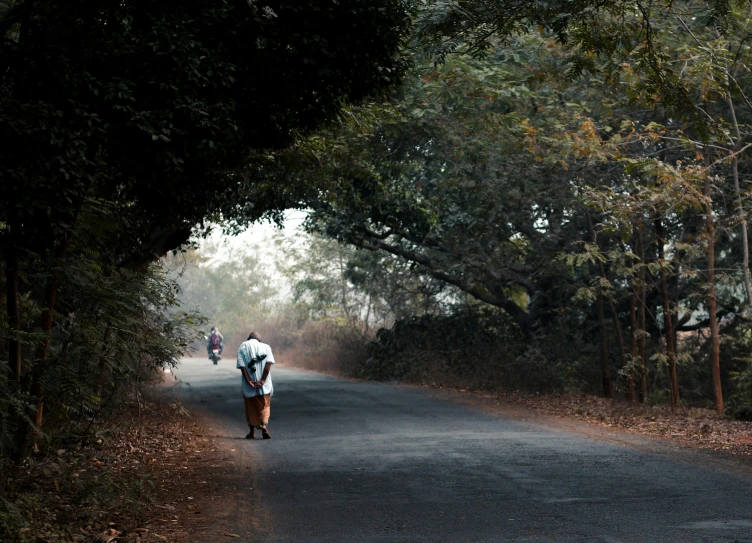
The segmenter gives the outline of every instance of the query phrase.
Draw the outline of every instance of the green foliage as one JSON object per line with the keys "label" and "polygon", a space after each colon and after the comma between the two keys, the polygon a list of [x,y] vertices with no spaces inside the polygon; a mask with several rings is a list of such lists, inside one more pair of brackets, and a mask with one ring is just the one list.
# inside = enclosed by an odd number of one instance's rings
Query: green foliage
{"label": "green foliage", "polygon": [[[594,391],[601,376],[597,363],[599,331],[604,330],[607,369],[620,394],[627,395],[629,382],[635,385],[643,361],[629,344],[645,337],[646,401],[659,401],[670,394],[661,279],[666,276],[682,394],[690,404],[706,405],[711,396],[707,304],[707,209],[711,205],[716,227],[716,289],[723,336],[721,359],[728,360],[733,330],[746,328],[740,252],[739,215],[728,158],[736,155],[743,177],[750,169],[745,147],[751,120],[741,88],[722,88],[707,82],[723,73],[728,54],[709,55],[694,42],[712,35],[693,21],[691,35],[678,21],[674,12],[655,18],[655,38],[668,56],[688,67],[681,75],[685,113],[671,117],[655,98],[634,92],[643,76],[641,53],[626,57],[617,75],[604,76],[610,58],[594,56],[590,72],[574,80],[568,65],[572,48],[545,34],[528,34],[493,43],[483,58],[449,55],[441,65],[417,63],[399,91],[385,101],[352,108],[323,130],[261,160],[268,179],[256,188],[261,196],[283,178],[290,183],[288,204],[312,209],[307,228],[320,237],[286,249],[294,264],[284,272],[292,285],[296,319],[279,320],[295,331],[284,340],[291,347],[306,335],[307,319],[362,331],[373,325],[392,330],[380,332],[386,355],[372,354],[360,376],[435,381],[449,354],[434,363],[431,348],[455,318],[465,319],[467,303],[484,303],[505,311],[512,356],[499,357],[489,349],[477,351],[493,371],[472,367],[473,384]],[[743,51],[736,61],[747,62],[739,24],[723,48]],[[721,363],[725,393],[736,391],[729,377],[740,368],[738,362]],[[632,318],[632,306],[646,308],[646,330],[638,329]],[[695,115],[698,107],[712,99],[712,123]],[[471,345],[497,345],[490,336],[478,340],[469,334]],[[606,309],[605,322],[599,323],[595,309],[600,300]],[[400,348],[409,351],[404,361],[394,359]],[[740,195],[745,210],[750,196],[745,188]],[[473,326],[492,326],[481,318]]]}
{"label": "green foliage", "polygon": [[[312,235],[299,231],[293,235],[280,233],[260,243],[235,250],[205,241],[198,250],[164,258],[163,262],[178,285],[181,308],[199,311],[210,324],[218,326],[225,338],[225,353],[231,353],[254,329],[275,346],[275,352],[297,349],[312,326],[321,326],[326,335],[347,337],[351,333],[362,341],[370,339],[375,329],[391,326],[395,319],[445,309],[456,303],[447,287],[437,281],[414,276],[409,265],[394,257],[355,249],[319,235]],[[193,346],[202,352],[204,345],[201,341]]]}
{"label": "green foliage", "polygon": [[[5,310],[0,316],[4,352],[0,358],[1,462],[7,462],[9,453],[20,463],[37,437],[78,439],[98,420],[109,400],[130,392],[157,369],[175,362],[202,322],[194,313],[167,311],[176,302],[177,286],[153,264],[158,258],[185,245],[192,233],[207,234],[209,221],[220,221],[228,231],[281,211],[286,200],[286,183],[264,186],[265,176],[256,162],[269,149],[283,149],[337,115],[346,103],[378,95],[399,82],[406,64],[402,48],[409,21],[407,5],[400,0],[344,4],[333,0],[250,2],[243,0],[137,1],[103,0],[0,1],[0,74],[0,183],[0,251],[5,273]],[[253,199],[254,185],[263,185],[272,198]],[[244,299],[225,309],[238,312]],[[48,417],[54,431],[39,426]]]}
{"label": "green foliage", "polygon": [[[417,40],[443,62],[425,62],[420,54],[399,92],[386,101],[354,109],[321,132],[284,151],[270,155],[264,165],[269,184],[282,177],[292,183],[290,204],[313,209],[308,229],[368,252],[400,261],[415,279],[445,283],[448,298],[468,296],[506,311],[545,364],[568,366],[571,388],[588,389],[596,379],[594,339],[603,331],[606,371],[625,395],[645,362],[647,397],[662,398],[668,392],[666,326],[670,312],[683,395],[692,403],[704,404],[711,395],[707,305],[710,290],[708,213],[712,214],[715,277],[713,283],[722,338],[746,326],[749,301],[744,291],[746,243],[741,236],[749,212],[750,192],[743,182],[749,175],[752,116],[749,97],[749,13],[737,5],[692,2],[645,4],[631,2],[522,4],[428,2],[417,16]],[[739,364],[720,365],[726,393],[734,390],[729,377]],[[633,352],[632,337],[646,340],[643,360]],[[452,303],[426,311],[442,317],[457,310]],[[635,323],[640,306],[646,309],[645,331]],[[605,322],[598,323],[596,308],[600,300],[605,308]],[[729,342],[721,341],[721,359],[728,359]],[[662,298],[664,277],[669,300],[666,312]],[[322,293],[331,281],[308,285]],[[467,50],[475,55],[446,54]]]}
{"label": "green foliage", "polygon": [[[61,2],[17,2],[3,17],[17,46],[3,49],[3,62],[12,69],[3,75],[2,134],[2,176],[10,198],[3,211],[13,210],[24,218],[46,210],[56,213],[53,228],[68,228],[84,195],[95,194],[112,202],[128,222],[133,249],[141,259],[153,250],[163,254],[186,240],[194,225],[213,215],[249,222],[278,208],[237,201],[239,186],[253,183],[252,176],[237,177],[251,149],[289,146],[298,132],[306,132],[337,113],[345,99],[358,100],[390,86],[399,79],[402,67],[399,50],[406,23],[405,7],[397,0],[345,6],[326,0],[305,3],[277,1],[257,6],[244,0],[218,3],[206,0],[183,2],[133,2],[76,0]],[[60,236],[35,224],[56,241]],[[33,24],[23,25],[24,15],[33,18]]]}
{"label": "green foliage", "polygon": [[[188,345],[196,336],[196,328],[204,322],[196,313],[171,313],[167,310],[177,303],[177,287],[157,265],[143,272],[103,270],[96,266],[96,261],[82,252],[75,258],[69,259],[61,271],[61,282],[50,350],[44,372],[36,374],[45,391],[44,415],[50,424],[37,430],[38,435],[55,446],[84,439],[94,430],[127,398],[160,375],[162,368],[173,367]],[[4,454],[1,462],[6,463],[18,449],[18,432],[23,425],[33,421],[38,407],[29,391],[16,392],[6,378],[0,382],[2,394],[2,431],[0,438]],[[32,356],[24,356],[23,372],[31,375],[38,366]],[[23,319],[32,321],[37,308],[31,306]],[[4,377],[9,373],[7,363],[4,359],[0,364]],[[24,353],[32,353],[38,340],[25,347]]]}
{"label": "green foliage", "polygon": [[752,420],[752,360],[749,355],[752,345],[752,327],[748,325],[735,327],[726,339],[728,347],[725,351],[725,356],[722,362],[729,370],[730,382],[728,388],[731,392],[727,404],[727,414],[734,418],[742,420]]}
{"label": "green foliage", "polygon": [[581,382],[576,381],[583,376],[583,368],[570,358],[552,356],[556,346],[548,345],[549,353],[544,353],[525,342],[518,328],[505,312],[479,304],[470,304],[458,307],[451,315],[427,315],[398,320],[391,329],[380,330],[375,341],[369,345],[368,357],[354,372],[357,377],[390,381],[395,380],[474,389],[501,389],[546,391],[557,390],[583,390]]}
{"label": "green foliage", "polygon": [[[523,74],[524,69],[501,52],[493,63],[454,57],[439,67],[421,67],[403,90],[403,97],[393,105],[393,112],[376,123],[346,124],[335,127],[327,138],[331,150],[298,176],[327,178],[332,187],[323,201],[317,197],[308,202],[315,209],[310,228],[364,249],[385,252],[407,261],[425,276],[449,284],[482,300],[509,310],[521,326],[529,331],[535,318],[537,290],[535,280],[561,275],[562,269],[556,258],[567,243],[576,245],[582,223],[561,221],[569,203],[577,199],[569,167],[603,162],[610,154],[582,109],[563,106],[556,88],[535,82],[541,74]],[[519,53],[546,62],[556,50],[540,40],[522,40]],[[297,156],[281,154],[280,161],[291,161],[306,155],[301,147]],[[546,115],[536,113],[545,106]]]}
{"label": "green foliage", "polygon": [[[566,46],[564,72],[571,81],[587,75],[601,75],[617,85],[626,84],[625,91],[631,102],[647,101],[681,115],[692,114],[686,107],[690,89],[681,81],[686,71],[673,62],[672,53],[681,49],[676,42],[665,48],[666,42],[686,34],[690,27],[723,35],[734,28],[736,16],[743,7],[725,0],[716,0],[697,2],[693,0],[646,2],[638,0],[574,1],[533,2],[525,0],[506,2],[432,0],[425,3],[417,18],[415,35],[418,48],[431,59],[443,62],[451,53],[462,52],[482,58],[492,55],[500,41],[507,46],[518,36],[537,34],[548,37]],[[639,72],[640,78],[631,78]]]}
{"label": "green foliage", "polygon": [[742,420],[752,421],[752,363],[748,360],[746,360],[747,367],[743,371],[731,373],[734,385],[735,392],[729,399],[727,413],[734,418]]}

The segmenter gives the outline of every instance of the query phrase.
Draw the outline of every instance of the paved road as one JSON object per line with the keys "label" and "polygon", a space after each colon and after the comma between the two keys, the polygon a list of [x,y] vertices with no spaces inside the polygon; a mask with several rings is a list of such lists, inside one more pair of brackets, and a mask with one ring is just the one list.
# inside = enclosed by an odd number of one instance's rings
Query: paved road
{"label": "paved road", "polygon": [[[273,370],[275,388],[270,426],[273,440],[234,441],[254,458],[253,489],[247,488],[248,499],[260,504],[255,524],[262,541],[280,543],[473,542],[613,542],[752,542],[752,480],[749,476],[697,463],[694,456],[654,454],[607,442],[591,440],[559,428],[502,417],[478,409],[436,399],[420,391],[378,383],[344,381],[315,374],[278,367]],[[246,433],[239,390],[239,372],[225,359],[215,368],[206,361],[186,360],[177,373],[189,386],[182,387],[185,401],[199,403],[229,435],[241,436]],[[246,534],[247,519],[237,518],[237,533]],[[260,541],[258,534],[247,541]]]}

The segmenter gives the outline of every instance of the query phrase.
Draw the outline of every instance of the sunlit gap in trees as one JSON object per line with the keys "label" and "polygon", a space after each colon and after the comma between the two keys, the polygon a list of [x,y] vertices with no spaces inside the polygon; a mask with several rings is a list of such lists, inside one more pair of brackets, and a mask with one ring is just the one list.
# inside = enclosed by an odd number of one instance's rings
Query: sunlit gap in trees
{"label": "sunlit gap in trees", "polygon": [[[368,339],[376,329],[390,327],[406,298],[423,296],[421,284],[410,277],[410,270],[394,256],[375,258],[369,251],[362,251],[315,233],[306,232],[303,226],[308,212],[288,211],[283,227],[270,224],[257,224],[237,236],[223,235],[219,226],[207,237],[194,240],[194,246],[185,252],[165,257],[164,264],[180,286],[180,311],[195,310],[206,318],[205,329],[217,325],[225,339],[226,353],[231,355],[252,329],[257,331],[282,354],[296,352],[304,342],[310,350],[310,334],[314,335],[321,353],[339,344],[343,334]],[[191,346],[199,354],[204,345],[199,341]],[[391,284],[394,276],[403,276],[402,284]]]}

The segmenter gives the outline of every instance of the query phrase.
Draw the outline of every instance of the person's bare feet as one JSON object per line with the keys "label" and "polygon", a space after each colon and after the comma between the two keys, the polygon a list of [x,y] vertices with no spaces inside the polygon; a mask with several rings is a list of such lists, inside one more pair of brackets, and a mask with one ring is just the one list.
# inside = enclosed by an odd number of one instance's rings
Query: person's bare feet
{"label": "person's bare feet", "polygon": [[255,429],[254,427],[250,427],[250,432],[246,435],[246,439],[255,439]]}

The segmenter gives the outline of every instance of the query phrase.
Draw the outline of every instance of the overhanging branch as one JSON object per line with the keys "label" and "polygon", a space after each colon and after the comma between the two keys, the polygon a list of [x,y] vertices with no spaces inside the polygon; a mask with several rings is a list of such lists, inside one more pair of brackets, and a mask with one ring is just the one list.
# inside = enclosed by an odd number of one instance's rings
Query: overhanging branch
{"label": "overhanging branch", "polygon": [[369,230],[365,228],[357,229],[366,236],[362,239],[356,237],[350,240],[354,245],[367,250],[375,251],[380,250],[418,264],[424,268],[429,275],[439,280],[452,285],[479,300],[494,306],[504,309],[517,323],[525,333],[529,333],[531,329],[533,320],[532,316],[513,301],[499,292],[493,293],[484,288],[473,285],[460,277],[438,269],[436,263],[426,256],[417,252],[408,250],[403,247],[386,242],[378,235],[372,237]]}

